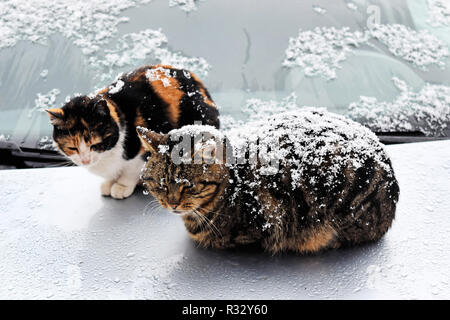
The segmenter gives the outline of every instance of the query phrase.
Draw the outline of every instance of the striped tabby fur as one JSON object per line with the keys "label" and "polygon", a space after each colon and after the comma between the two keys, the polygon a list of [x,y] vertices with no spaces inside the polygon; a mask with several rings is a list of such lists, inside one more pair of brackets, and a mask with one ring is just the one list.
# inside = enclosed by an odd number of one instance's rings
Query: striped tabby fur
{"label": "striped tabby fur", "polygon": [[[301,253],[311,253],[326,249],[358,244],[379,239],[389,228],[394,218],[399,189],[388,157],[375,135],[367,129],[348,119],[322,111],[313,110],[277,115],[265,121],[244,127],[238,133],[228,132],[229,140],[216,130],[202,126],[188,126],[163,135],[144,129],[139,129],[140,135],[150,155],[141,176],[147,189],[164,207],[181,216],[191,238],[205,247],[230,248],[240,245],[256,244],[273,253],[289,250]],[[263,163],[224,164],[215,151],[223,147],[225,160],[231,149],[226,145],[250,141],[251,136],[256,137],[260,144],[265,139],[273,146],[279,140],[281,153],[279,170],[274,174],[262,174]],[[193,132],[202,133],[206,131],[216,138],[211,151],[211,144],[201,144],[202,152],[213,156],[215,163],[174,163],[171,154],[177,144],[177,139],[171,141],[174,134],[186,133],[197,139]],[[201,140],[191,146],[191,155],[200,151],[194,148]]]}

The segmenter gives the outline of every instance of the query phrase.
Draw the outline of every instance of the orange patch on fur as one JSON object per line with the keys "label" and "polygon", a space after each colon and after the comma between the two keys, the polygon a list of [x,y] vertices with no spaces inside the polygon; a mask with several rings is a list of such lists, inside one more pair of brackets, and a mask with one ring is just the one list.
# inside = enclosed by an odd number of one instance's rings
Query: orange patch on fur
{"label": "orange patch on fur", "polygon": [[109,92],[109,88],[108,87],[103,89],[102,89],[98,91],[97,90],[97,95],[100,95],[105,94]]}
{"label": "orange patch on fur", "polygon": [[68,136],[58,139],[57,144],[60,149],[68,156],[70,156],[76,153],[78,153],[74,150],[70,150],[69,147],[74,147],[78,148],[80,144],[81,138],[78,134],[74,136]]}
{"label": "orange patch on fur", "polygon": [[102,142],[104,140],[99,136],[92,136],[90,140],[90,144],[93,145],[97,144]]}
{"label": "orange patch on fur", "polygon": [[108,99],[106,99],[107,105],[111,116],[115,122],[119,125],[120,123],[120,119],[118,114],[117,111],[115,103]]}
{"label": "orange patch on fur", "polygon": [[140,126],[141,127],[147,127],[147,124],[141,113],[139,109],[137,109],[136,112],[135,126],[136,127]]}
{"label": "orange patch on fur", "polygon": [[144,146],[141,145],[141,147],[138,153],[140,155],[144,154],[146,151],[144,147]]}
{"label": "orange patch on fur", "polygon": [[73,127],[76,121],[72,118],[68,119],[63,118],[64,114],[64,110],[60,108],[54,108],[52,109],[48,109],[46,110],[49,116],[51,123],[61,129],[63,129],[67,130]]}
{"label": "orange patch on fur", "polygon": [[85,121],[87,120],[82,119],[80,120],[82,124],[85,128],[89,128],[89,126],[87,122]]}
{"label": "orange patch on fur", "polygon": [[332,227],[328,227],[321,230],[319,230],[309,237],[305,242],[301,243],[298,247],[298,251],[303,253],[305,252],[309,252],[311,253],[316,252],[327,247],[330,243],[336,236],[336,232]]}
{"label": "orange patch on fur", "polygon": [[64,115],[64,111],[60,108],[53,108],[51,109],[47,109],[48,112],[60,115],[62,115],[60,116]]}
{"label": "orange patch on fur", "polygon": [[180,101],[185,92],[179,89],[179,83],[175,78],[166,76],[165,73],[157,69],[158,67],[165,68],[164,66],[158,65],[151,68],[152,71],[157,79],[153,80],[148,80],[150,84],[162,100],[168,104],[167,114],[170,122],[172,126],[177,127],[178,121],[180,114],[180,109],[179,107]]}
{"label": "orange patch on fur", "polygon": [[200,91],[203,97],[205,102],[212,107],[216,108],[216,106],[214,102],[210,99],[208,97],[206,93],[205,87],[204,86],[202,82],[194,73],[190,72],[192,78],[198,83],[200,87]]}
{"label": "orange patch on fur", "polygon": [[174,70],[174,69],[175,68],[170,65],[156,64],[158,65],[151,66],[150,69],[159,68]]}

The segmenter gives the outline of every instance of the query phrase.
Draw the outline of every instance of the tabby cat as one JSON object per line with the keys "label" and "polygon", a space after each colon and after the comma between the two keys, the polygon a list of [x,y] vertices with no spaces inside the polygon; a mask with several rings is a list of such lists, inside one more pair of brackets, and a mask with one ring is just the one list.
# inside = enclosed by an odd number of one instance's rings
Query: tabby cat
{"label": "tabby cat", "polygon": [[[389,228],[394,218],[399,189],[389,158],[376,136],[368,129],[342,116],[329,113],[324,110],[304,108],[304,110],[280,114],[229,132],[225,136],[210,126],[186,126],[163,135],[144,128],[138,128],[139,135],[150,155],[141,175],[144,185],[154,198],[165,208],[182,217],[190,237],[203,246],[217,248],[230,248],[240,245],[257,244],[273,254],[287,250],[302,253],[313,253],[325,249],[358,244],[379,239]],[[180,135],[191,142],[185,149],[180,148]],[[256,149],[259,153],[257,157],[252,156]],[[201,161],[194,161],[200,156]]]}
{"label": "tabby cat", "polygon": [[105,178],[105,182],[101,186],[101,194],[118,199],[126,198],[131,195],[139,179],[139,173],[145,161],[146,155],[136,132],[136,126],[144,126],[157,132],[166,133],[175,128],[198,121],[219,128],[218,111],[209,93],[197,76],[188,71],[163,65],[142,67],[118,78],[112,85],[91,96],[77,96],[60,108],[46,110],[54,127],[53,138],[59,150],[76,164],[84,166],[90,171]]}

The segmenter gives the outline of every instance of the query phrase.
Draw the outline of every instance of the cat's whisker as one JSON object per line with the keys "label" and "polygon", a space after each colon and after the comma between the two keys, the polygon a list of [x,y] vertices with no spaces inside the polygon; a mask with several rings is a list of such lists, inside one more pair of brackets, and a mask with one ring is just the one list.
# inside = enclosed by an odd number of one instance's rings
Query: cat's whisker
{"label": "cat's whisker", "polygon": [[198,212],[194,210],[193,212],[200,222],[201,233],[202,232],[206,231],[205,230],[205,221],[202,216],[202,215],[198,213]]}
{"label": "cat's whisker", "polygon": [[148,204],[144,207],[143,212],[145,214],[149,213],[152,208],[153,210],[153,205],[154,204],[150,203]]}
{"label": "cat's whisker", "polygon": [[157,207],[158,205],[159,207],[159,202],[155,200],[154,200],[150,202],[144,207],[144,210],[153,209]]}
{"label": "cat's whisker", "polygon": [[198,216],[202,217],[203,221],[205,221],[206,225],[210,227],[210,229],[213,233],[214,234],[219,237],[222,237],[222,233],[220,231],[215,225],[213,221],[207,217],[196,210],[193,211],[196,212]]}
{"label": "cat's whisker", "polygon": [[195,209],[204,214],[214,213],[214,215],[220,216],[227,217],[227,215],[216,211],[209,210],[205,208],[199,207],[200,208]]}
{"label": "cat's whisker", "polygon": [[152,215],[160,205],[158,201],[155,199],[151,201],[144,207],[143,211],[143,215],[148,215],[148,214]]}
{"label": "cat's whisker", "polygon": [[212,220],[205,217],[209,222],[209,225],[214,229],[217,231],[216,235],[221,238],[222,236],[222,235],[221,231],[220,231]]}

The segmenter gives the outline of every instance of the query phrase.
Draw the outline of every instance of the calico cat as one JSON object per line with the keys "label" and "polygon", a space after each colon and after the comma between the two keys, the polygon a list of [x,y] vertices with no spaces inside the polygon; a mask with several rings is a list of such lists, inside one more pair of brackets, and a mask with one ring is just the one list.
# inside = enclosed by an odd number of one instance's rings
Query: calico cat
{"label": "calico cat", "polygon": [[[144,128],[138,128],[139,134],[150,155],[141,175],[145,187],[162,206],[181,216],[191,238],[205,247],[226,248],[249,244],[258,244],[271,253],[276,253],[287,250],[302,253],[313,253],[325,249],[358,244],[379,239],[390,227],[394,217],[399,194],[399,187],[389,159],[378,139],[370,130],[342,116],[332,114],[320,109],[303,109],[305,110],[280,114],[229,132],[224,137],[219,131],[207,126],[186,126],[163,135]],[[183,141],[191,140],[190,144],[182,149],[178,141],[180,136],[184,136]],[[186,156],[175,161],[182,153]]]}
{"label": "calico cat", "polygon": [[54,127],[53,138],[59,150],[76,164],[84,166],[90,171],[107,179],[101,186],[101,194],[118,199],[126,198],[132,194],[139,179],[139,173],[145,161],[146,155],[136,132],[136,126],[144,126],[157,132],[166,133],[175,128],[198,121],[203,124],[219,127],[218,111],[208,91],[196,75],[188,71],[164,65],[142,67],[118,78],[111,86],[99,91],[94,96],[77,96],[60,108],[46,110]]}

